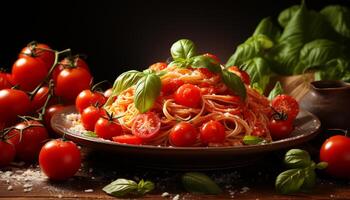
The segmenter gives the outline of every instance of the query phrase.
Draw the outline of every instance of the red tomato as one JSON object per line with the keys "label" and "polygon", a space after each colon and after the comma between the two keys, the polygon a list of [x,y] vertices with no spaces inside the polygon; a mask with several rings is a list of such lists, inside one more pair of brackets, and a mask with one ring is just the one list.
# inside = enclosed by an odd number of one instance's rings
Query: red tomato
{"label": "red tomato", "polygon": [[219,58],[215,55],[208,53],[207,53],[203,55],[211,58],[218,63],[221,63]]}
{"label": "red tomato", "polygon": [[54,62],[55,57],[55,53],[52,51],[50,51],[51,49],[48,45],[40,43],[30,43],[27,47],[23,48],[20,54],[19,53],[19,58],[31,57],[39,59],[46,63],[46,66],[48,70],[51,68]]}
{"label": "red tomato", "polygon": [[[31,102],[31,111],[35,112],[42,108],[44,105],[48,97],[49,93],[49,88],[46,86],[42,86],[35,95]],[[49,104],[51,104],[55,101],[54,100],[52,97],[49,102]]]}
{"label": "red tomato", "polygon": [[259,137],[265,137],[267,133],[268,130],[262,125],[262,124],[259,123],[255,124],[255,125],[251,134],[251,135]]}
{"label": "red tomato", "polygon": [[206,78],[210,78],[216,75],[216,74],[210,71],[209,69],[205,68],[198,68],[198,69],[205,77]]}
{"label": "red tomato", "polygon": [[0,122],[9,123],[13,123],[16,119],[18,114],[19,115],[25,115],[29,112],[30,108],[30,100],[28,95],[24,92],[20,90],[12,89],[2,89],[4,90],[0,90]]}
{"label": "red tomato", "polygon": [[167,66],[167,63],[161,62],[157,62],[159,63],[155,63],[153,64],[148,68],[156,71],[160,71],[166,68],[167,68],[168,64]]}
{"label": "red tomato", "polygon": [[182,105],[189,107],[198,107],[200,104],[202,99],[201,94],[200,88],[196,86],[191,84],[183,84],[185,85],[180,86],[175,93],[175,102]]}
{"label": "red tomato", "polygon": [[70,103],[75,101],[76,98],[80,92],[86,89],[89,89],[92,81],[92,77],[88,71],[83,68],[79,67],[77,68],[67,68],[62,70],[57,77],[57,79],[55,85],[55,93],[57,96],[62,97],[65,101]]}
{"label": "red tomato", "polygon": [[112,138],[113,140],[114,141],[119,143],[128,144],[137,145],[141,145],[143,142],[144,141],[140,138],[134,135],[119,135],[121,136],[116,136]]}
{"label": "red tomato", "polygon": [[112,140],[112,137],[122,135],[122,128],[117,119],[111,119],[111,120],[101,117],[100,117],[96,123],[95,125],[94,132],[101,138],[105,139]]}
{"label": "red tomato", "polygon": [[184,83],[185,82],[180,79],[168,79],[162,82],[162,86],[161,90],[164,96],[166,96],[174,93],[180,86],[184,84]]}
{"label": "red tomato", "polygon": [[349,171],[350,167],[350,138],[347,137],[342,135],[337,135],[329,138],[324,142],[320,150],[320,160],[324,162],[327,162],[328,164],[327,168],[325,169],[327,173],[335,177],[346,179],[350,179],[350,175]]}
{"label": "red tomato", "polygon": [[283,95],[279,95],[274,98],[271,103],[272,108],[276,110],[277,112],[282,113],[287,115],[287,120],[292,121],[295,119],[299,112],[299,105],[297,101],[292,97],[288,95],[282,94]]}
{"label": "red tomato", "polygon": [[200,139],[203,144],[214,143],[221,143],[225,141],[226,137],[225,128],[220,122],[216,121],[209,121],[202,126],[200,130]]}
{"label": "red tomato", "polygon": [[293,130],[293,125],[292,121],[286,120],[281,120],[271,119],[268,126],[270,132],[272,137],[274,140],[278,140],[286,138],[290,135]]}
{"label": "red tomato", "polygon": [[81,166],[81,154],[79,149],[75,143],[71,141],[64,141],[61,139],[55,139],[57,140],[52,140],[46,143],[42,148],[39,155],[39,164],[42,170],[50,179],[55,180],[66,180],[73,176],[78,171]]}
{"label": "red tomato", "polygon": [[53,131],[51,125],[51,119],[54,114],[58,111],[62,110],[64,107],[64,106],[60,104],[55,104],[57,105],[48,106],[50,107],[46,108],[44,115],[44,123],[46,128],[48,128],[49,132],[52,132]]}
{"label": "red tomato", "polygon": [[16,153],[14,145],[6,141],[0,141],[0,167],[3,167],[8,165],[14,160]]}
{"label": "red tomato", "polygon": [[103,106],[106,101],[106,98],[102,93],[98,92],[93,92],[90,90],[84,90],[80,92],[76,99],[75,104],[78,111],[80,113],[87,107],[92,105],[100,107]]}
{"label": "red tomato", "polygon": [[[16,151],[16,155],[19,159],[27,162],[31,162],[36,160],[40,150],[45,141],[48,139],[48,135],[47,131],[43,125],[39,122],[31,120],[19,123],[15,126],[15,129],[9,132],[9,141],[13,144],[15,145]],[[22,134],[21,136],[21,131],[19,130],[22,130]]]}
{"label": "red tomato", "polygon": [[12,69],[12,76],[14,84],[20,86],[20,88],[26,91],[30,91],[32,90],[40,84],[45,78],[48,72],[48,69],[46,65],[41,59],[37,59],[32,57],[23,57],[25,58],[20,58],[13,64]]}
{"label": "red tomato", "polygon": [[81,121],[84,128],[89,131],[93,131],[96,123],[98,119],[102,116],[102,112],[101,109],[94,106],[88,106],[90,107],[85,108],[81,114]]}
{"label": "red tomato", "polygon": [[234,73],[240,77],[245,84],[250,85],[250,77],[248,73],[242,70],[241,70],[236,66],[230,66],[232,67],[228,67],[227,70],[233,73]]}
{"label": "red tomato", "polygon": [[10,79],[11,75],[11,74],[3,72],[0,71],[0,90],[5,89],[11,88],[12,86],[12,85],[9,79]]}
{"label": "red tomato", "polygon": [[135,135],[141,138],[142,139],[149,139],[153,138],[158,134],[161,124],[160,118],[158,117],[156,113],[152,112],[146,112],[148,113],[138,114],[136,117],[133,122],[132,131],[133,135]]}
{"label": "red tomato", "polygon": [[56,81],[58,76],[62,70],[66,69],[67,68],[83,68],[89,72],[90,74],[90,70],[87,64],[83,59],[78,56],[74,56],[72,57],[67,57],[62,60],[55,68],[52,74],[52,77],[54,81]]}
{"label": "red tomato", "polygon": [[187,122],[180,122],[174,126],[169,135],[169,141],[171,145],[181,147],[186,147],[193,146],[196,142],[199,134],[195,127],[191,124]]}
{"label": "red tomato", "polygon": [[109,98],[111,96],[113,91],[112,88],[107,89],[104,93],[103,93],[106,98]]}

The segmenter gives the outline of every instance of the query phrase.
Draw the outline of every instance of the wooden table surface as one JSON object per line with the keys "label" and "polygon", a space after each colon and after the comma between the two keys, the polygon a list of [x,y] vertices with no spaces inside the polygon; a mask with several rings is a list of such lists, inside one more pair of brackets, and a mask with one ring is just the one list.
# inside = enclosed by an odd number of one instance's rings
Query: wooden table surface
{"label": "wooden table surface", "polygon": [[[118,178],[126,178],[136,180],[143,179],[152,181],[156,184],[156,188],[153,192],[142,197],[139,199],[172,199],[179,194],[179,199],[280,199],[350,199],[350,181],[335,180],[319,172],[316,187],[310,192],[293,195],[280,195],[275,192],[274,187],[274,181],[276,177],[283,169],[281,163],[283,153],[273,153],[254,164],[246,167],[204,172],[212,178],[224,189],[224,193],[216,196],[208,195],[200,195],[187,193],[181,186],[180,177],[184,172],[179,171],[157,170],[137,168],[136,166],[128,166],[124,163],[120,163],[115,156],[82,148],[84,160],[83,165],[74,178],[64,182],[54,182],[50,181],[40,172],[40,168],[35,164],[30,166],[26,165],[22,166],[11,166],[7,168],[1,169],[0,176],[0,200],[7,199],[14,199],[18,200],[25,199],[107,199],[116,198],[107,195],[101,190],[105,185]],[[166,192],[170,195],[165,197],[160,196]],[[32,191],[23,191],[29,187]],[[12,176],[8,176],[11,172]]]}

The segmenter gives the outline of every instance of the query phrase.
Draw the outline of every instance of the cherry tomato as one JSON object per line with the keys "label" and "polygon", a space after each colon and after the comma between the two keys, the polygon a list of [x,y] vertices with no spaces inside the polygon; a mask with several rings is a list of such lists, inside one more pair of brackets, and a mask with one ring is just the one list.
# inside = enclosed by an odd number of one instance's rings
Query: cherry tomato
{"label": "cherry tomato", "polygon": [[78,111],[80,113],[87,107],[92,105],[100,107],[103,106],[106,101],[106,99],[102,93],[98,92],[93,92],[90,90],[84,90],[80,92],[76,99],[75,104]]}
{"label": "cherry tomato", "polygon": [[0,167],[3,167],[8,165],[14,160],[16,153],[14,145],[6,141],[0,141]]}
{"label": "cherry tomato", "polygon": [[62,60],[55,68],[52,74],[52,77],[54,81],[56,81],[58,76],[62,70],[66,69],[67,68],[83,68],[89,72],[90,74],[90,70],[87,64],[83,59],[78,56],[73,56],[71,57],[67,57]]}
{"label": "cherry tomato", "polygon": [[180,86],[175,93],[175,102],[182,105],[189,107],[198,107],[200,104],[202,99],[201,96],[201,92],[199,88],[199,87],[196,86],[191,84],[185,84],[181,86]]}
{"label": "cherry tomato", "polygon": [[171,145],[181,147],[186,147],[193,146],[196,142],[199,134],[195,127],[191,124],[187,122],[180,122],[174,126],[169,135],[169,141]]}
{"label": "cherry tomato", "polygon": [[10,124],[16,120],[18,114],[19,115],[25,115],[29,112],[30,108],[30,100],[28,95],[24,92],[20,90],[12,89],[2,89],[4,90],[0,90],[0,122],[4,122],[5,124],[10,123]]}
{"label": "cherry tomato", "polygon": [[142,139],[150,139],[154,137],[158,134],[161,124],[160,118],[158,117],[156,113],[152,112],[146,112],[148,113],[138,114],[136,117],[133,122],[132,131],[133,135],[135,135],[141,138]]}
{"label": "cherry tomato", "polygon": [[227,70],[233,73],[234,73],[240,77],[245,84],[250,85],[250,77],[248,73],[242,70],[241,70],[236,66],[231,66],[227,68]]}
{"label": "cherry tomato", "polygon": [[101,109],[94,106],[88,106],[90,107],[85,108],[81,114],[81,121],[84,128],[89,131],[93,131],[96,123],[98,119],[102,116],[102,112]]}
{"label": "cherry tomato", "polygon": [[288,120],[281,120],[271,119],[268,125],[269,130],[273,139],[276,140],[278,140],[286,138],[290,135],[293,130],[293,125],[292,121]]}
{"label": "cherry tomato", "polygon": [[220,122],[216,121],[209,121],[202,126],[200,130],[200,139],[203,144],[214,143],[221,143],[225,141],[226,137],[225,128]]}
{"label": "cherry tomato", "polygon": [[[17,128],[9,132],[9,141],[15,145],[16,155],[19,159],[27,162],[31,162],[36,160],[40,150],[45,141],[48,139],[48,134],[46,129],[41,123],[36,121],[31,120],[19,123],[14,127]],[[22,129],[22,134],[20,133]]]}
{"label": "cherry tomato", "polygon": [[23,57],[25,58],[20,58],[13,64],[12,69],[12,76],[14,84],[20,86],[20,88],[26,91],[30,91],[32,90],[42,82],[46,76],[48,72],[48,69],[46,65],[41,59],[37,59],[32,57]]}
{"label": "cherry tomato", "polygon": [[11,88],[12,86],[12,85],[9,79],[10,79],[11,74],[3,72],[0,71],[0,90],[5,89]]}
{"label": "cherry tomato", "polygon": [[75,143],[71,141],[64,141],[61,139],[55,139],[57,140],[52,140],[46,143],[42,148],[39,155],[39,164],[42,170],[50,179],[55,180],[66,180],[75,175],[81,166],[81,154],[79,149]]}
{"label": "cherry tomato", "polygon": [[79,67],[77,68],[67,68],[62,70],[57,77],[57,79],[55,85],[55,93],[57,96],[62,97],[65,101],[70,103],[75,101],[76,98],[80,92],[86,89],[89,89],[92,81],[92,77],[90,73],[86,70],[83,68]]}
{"label": "cherry tomato", "polygon": [[103,93],[106,98],[109,98],[112,94],[113,90],[114,89],[110,88],[108,89]]}
{"label": "cherry tomato", "polygon": [[30,57],[38,59],[40,59],[44,62],[46,63],[46,68],[49,70],[52,66],[54,62],[55,57],[55,53],[52,51],[50,51],[51,49],[48,45],[40,43],[30,43],[27,47],[23,48],[20,54],[19,53],[19,58],[23,58]]}
{"label": "cherry tomato", "polygon": [[105,139],[112,140],[112,137],[122,135],[122,128],[117,119],[110,119],[110,120],[103,117],[100,117],[96,123],[95,125],[94,132],[101,138]]}
{"label": "cherry tomato", "polygon": [[323,144],[320,150],[320,160],[324,162],[327,162],[328,164],[327,168],[325,169],[327,173],[335,177],[346,179],[350,179],[350,175],[349,171],[350,167],[350,138],[342,135],[336,135],[327,139]]}
{"label": "cherry tomato", "polygon": [[54,114],[59,111],[63,109],[64,107],[64,106],[60,104],[55,104],[57,105],[48,106],[50,107],[46,108],[44,115],[44,121],[45,127],[50,131],[48,132],[53,132],[51,125],[51,119]]}
{"label": "cherry tomato", "polygon": [[292,121],[295,119],[299,112],[299,105],[297,101],[292,97],[288,95],[282,94],[283,95],[279,95],[274,98],[271,103],[272,108],[274,108],[277,112],[286,114],[287,116],[287,120]]}
{"label": "cherry tomato", "polygon": [[167,63],[162,62],[158,62],[158,63],[153,64],[148,68],[156,71],[160,71],[166,68],[167,68],[168,64],[167,66]]}
{"label": "cherry tomato", "polygon": [[168,95],[173,94],[180,86],[184,84],[184,83],[185,82],[180,79],[168,79],[162,82],[162,86],[161,90],[164,96]]}
{"label": "cherry tomato", "polygon": [[129,135],[125,134],[127,135],[123,135],[112,137],[113,141],[120,143],[127,144],[137,145],[141,145],[143,142],[144,141],[140,138],[134,135]]}
{"label": "cherry tomato", "polygon": [[208,53],[207,53],[203,55],[211,58],[218,63],[221,63],[219,58],[215,55]]}
{"label": "cherry tomato", "polygon": [[[48,97],[49,93],[50,92],[48,87],[46,86],[42,86],[35,95],[31,102],[31,110],[32,112],[36,112],[41,109],[44,105]],[[58,100],[54,97],[51,97],[49,101],[48,105],[52,105],[56,103],[57,103]]]}

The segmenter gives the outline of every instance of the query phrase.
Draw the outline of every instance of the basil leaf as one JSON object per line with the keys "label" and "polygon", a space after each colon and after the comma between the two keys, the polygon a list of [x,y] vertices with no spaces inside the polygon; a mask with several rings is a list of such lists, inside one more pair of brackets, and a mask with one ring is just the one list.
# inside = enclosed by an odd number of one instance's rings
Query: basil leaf
{"label": "basil leaf", "polygon": [[173,66],[181,68],[186,68],[188,65],[188,61],[184,59],[179,59],[175,60],[171,62],[170,62],[168,66],[171,67],[175,67]]}
{"label": "basil leaf", "polygon": [[346,37],[350,38],[350,11],[347,7],[338,5],[331,5],[322,9],[320,12],[326,19],[329,22],[336,32],[345,37]]}
{"label": "basil leaf", "polygon": [[149,181],[145,181],[142,179],[143,180],[139,181],[137,191],[137,193],[142,195],[151,191],[155,188],[155,186],[153,182]]}
{"label": "basil leaf", "polygon": [[251,145],[255,145],[260,143],[264,141],[262,138],[255,136],[250,135],[246,135],[245,137],[244,135],[243,142],[244,144]]}
{"label": "basil leaf", "polygon": [[97,138],[98,137],[96,133],[92,131],[87,131],[82,133],[84,134],[82,135],[89,137]]}
{"label": "basil leaf", "polygon": [[285,194],[295,193],[295,192],[299,191],[305,180],[305,174],[303,169],[292,169],[285,171],[278,175],[276,179],[275,186],[276,190],[280,193]]}
{"label": "basil leaf", "polygon": [[189,192],[199,193],[206,194],[210,194],[214,195],[222,193],[222,191],[220,187],[206,175],[202,173],[192,172],[191,172],[184,174],[182,177],[182,183],[185,189]]}
{"label": "basil leaf", "polygon": [[310,166],[312,162],[310,156],[308,152],[300,149],[291,149],[285,154],[284,161],[287,167],[292,168],[301,168]]}
{"label": "basil leaf", "polygon": [[269,83],[271,74],[270,66],[271,66],[264,58],[260,57],[256,57],[256,58],[251,59],[244,62],[241,69],[245,71],[249,74],[250,78],[252,84],[257,83],[258,86],[264,91]]}
{"label": "basil leaf", "polygon": [[222,79],[225,84],[237,95],[244,101],[246,98],[247,94],[245,86],[240,77],[235,74],[228,71],[229,70],[224,69],[223,71],[222,69]]}
{"label": "basil leaf", "polygon": [[257,82],[253,83],[252,82],[251,87],[255,90],[260,94],[263,95],[264,94],[264,90],[261,88]]}
{"label": "basil leaf", "polygon": [[310,167],[306,167],[308,168],[304,168],[304,175],[305,179],[303,185],[300,187],[303,189],[310,189],[314,187],[316,180],[316,174],[314,169]]}
{"label": "basil leaf", "polygon": [[255,30],[255,31],[253,34],[253,36],[261,34],[264,35],[268,36],[270,38],[275,40],[275,41],[279,38],[281,34],[281,30],[273,23],[270,17],[268,17],[263,19],[262,19]]}
{"label": "basil leaf", "polygon": [[104,187],[102,190],[108,194],[111,195],[118,197],[121,197],[131,193],[134,191],[136,191],[138,189],[138,185],[135,181],[124,179],[117,179],[117,180]]}
{"label": "basil leaf", "polygon": [[159,77],[157,75],[153,74],[147,74],[137,82],[135,91],[134,102],[137,109],[142,113],[146,112],[147,111],[153,107],[154,103],[159,95],[160,94],[161,86],[161,81]]}
{"label": "basil leaf", "polygon": [[286,26],[294,15],[300,8],[300,5],[294,5],[284,10],[279,14],[278,19],[279,24],[283,27],[287,27]]}
{"label": "basil leaf", "polygon": [[277,82],[276,83],[274,87],[270,92],[268,98],[271,101],[277,96],[284,93],[284,91],[280,82],[279,81]]}
{"label": "basil leaf", "polygon": [[328,167],[328,163],[326,162],[321,162],[317,164],[316,167],[316,168],[321,170],[327,168]]}
{"label": "basil leaf", "polygon": [[181,39],[174,43],[171,48],[171,54],[174,60],[182,58],[183,59],[188,59],[196,55],[196,47],[192,41],[187,39]]}
{"label": "basil leaf", "polygon": [[221,68],[219,63],[218,63],[213,59],[207,56],[201,55],[200,56],[196,56],[192,58],[191,67],[196,68],[206,68],[210,70],[212,72],[217,73],[221,71]]}
{"label": "basil leaf", "polygon": [[346,75],[349,74],[350,64],[350,62],[347,60],[340,58],[336,59],[333,59],[329,61],[322,67],[318,69],[319,70],[315,72],[315,80],[342,80],[346,81]]}

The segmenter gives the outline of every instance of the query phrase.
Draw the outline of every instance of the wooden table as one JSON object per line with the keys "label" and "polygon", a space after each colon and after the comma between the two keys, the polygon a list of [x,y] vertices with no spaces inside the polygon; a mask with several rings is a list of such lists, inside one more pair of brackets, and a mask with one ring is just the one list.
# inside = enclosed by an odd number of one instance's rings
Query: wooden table
{"label": "wooden table", "polygon": [[[73,179],[63,182],[50,182],[41,172],[37,165],[33,166],[11,166],[2,170],[0,177],[0,200],[7,199],[55,199],[59,198],[66,199],[108,199],[115,198],[105,194],[101,188],[113,180],[120,178],[152,180],[156,185],[156,189],[151,193],[144,196],[140,199],[173,199],[177,194],[182,199],[280,199],[350,199],[350,181],[335,180],[319,172],[316,187],[310,192],[287,196],[277,194],[274,189],[274,181],[278,173],[282,171],[283,167],[280,163],[284,152],[277,154],[271,154],[262,160],[253,165],[240,168],[215,171],[209,171],[203,172],[211,177],[224,189],[224,193],[217,196],[192,194],[185,192],[181,185],[180,178],[184,172],[175,171],[144,169],[140,169],[133,166],[126,166],[125,163],[119,163],[118,158],[114,158],[113,155],[103,154],[83,148],[82,150],[84,159],[82,168]],[[29,176],[25,181],[24,178],[28,170],[40,175],[36,178]],[[5,175],[6,171],[11,171],[15,174],[11,178],[7,179]],[[170,195],[165,197],[160,196],[166,192]],[[29,189],[30,191],[24,192]]]}

